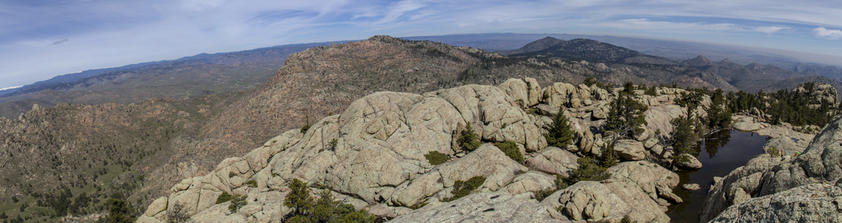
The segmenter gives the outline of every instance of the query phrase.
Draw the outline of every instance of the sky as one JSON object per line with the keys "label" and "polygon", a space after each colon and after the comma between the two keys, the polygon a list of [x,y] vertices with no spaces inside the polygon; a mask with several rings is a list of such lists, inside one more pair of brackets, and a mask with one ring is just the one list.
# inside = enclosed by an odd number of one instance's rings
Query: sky
{"label": "sky", "polygon": [[808,1],[758,0],[588,0],[480,1],[408,0],[402,1],[290,0],[0,0],[0,89],[25,84],[63,74],[86,70],[183,57],[197,54],[243,50],[284,44],[362,39],[378,34],[402,36],[508,32],[519,33],[557,33],[629,36],[704,42],[785,50],[841,57],[842,53],[842,2],[835,0]]}

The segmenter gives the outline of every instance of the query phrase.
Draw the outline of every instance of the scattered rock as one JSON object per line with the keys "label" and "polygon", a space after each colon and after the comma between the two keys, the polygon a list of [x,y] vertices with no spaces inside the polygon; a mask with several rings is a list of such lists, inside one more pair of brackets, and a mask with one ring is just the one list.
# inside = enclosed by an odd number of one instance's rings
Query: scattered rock
{"label": "scattered rock", "polygon": [[678,167],[688,169],[698,169],[702,168],[702,164],[697,158],[690,154],[684,153],[678,155],[676,159],[676,163],[675,163]]}
{"label": "scattered rock", "polygon": [[688,184],[683,184],[682,187],[683,188],[687,190],[694,191],[698,190],[702,187],[698,184],[692,183]]}
{"label": "scattered rock", "polygon": [[747,132],[756,131],[763,128],[768,127],[763,123],[757,122],[754,118],[748,117],[747,117],[737,120],[737,122],[733,124],[733,127],[738,130]]}

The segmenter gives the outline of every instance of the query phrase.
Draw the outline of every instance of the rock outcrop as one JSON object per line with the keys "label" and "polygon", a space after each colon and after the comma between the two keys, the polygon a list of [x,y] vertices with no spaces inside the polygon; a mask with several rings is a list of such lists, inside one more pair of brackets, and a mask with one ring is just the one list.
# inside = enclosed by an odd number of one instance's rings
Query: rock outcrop
{"label": "rock outcrop", "polygon": [[[755,218],[764,221],[790,221],[815,220],[819,222],[827,222],[838,221],[838,215],[826,215],[820,214],[830,210],[816,210],[800,213],[796,216],[792,215],[792,211],[802,210],[803,207],[822,207],[824,200],[831,200],[838,199],[839,183],[842,178],[842,147],[839,143],[842,139],[842,118],[827,125],[812,141],[803,153],[795,157],[787,155],[773,157],[767,154],[762,155],[749,161],[747,165],[736,169],[723,178],[716,179],[709,192],[709,197],[706,201],[701,220],[706,221],[721,216],[720,220],[750,221]],[[764,206],[771,207],[768,214],[756,213]],[[793,196],[806,195],[811,195],[812,201],[807,201]],[[719,214],[728,207],[728,213]],[[817,191],[809,191],[811,188],[822,189]]]}
{"label": "rock outcrop", "polygon": [[463,198],[449,203],[436,206],[430,205],[394,219],[390,222],[400,223],[405,222],[511,222],[515,223],[526,222],[534,223],[551,222],[572,222],[565,219],[556,219],[551,217],[546,207],[542,206],[528,194],[513,195],[506,193],[491,192],[493,193],[478,193],[469,195]]}
{"label": "rock outcrop", "polygon": [[826,184],[809,184],[767,196],[760,197],[749,200],[740,204],[729,207],[718,216],[710,221],[715,223],[726,222],[731,223],[736,222],[740,223],[759,222],[842,222],[842,193],[842,187]]}
{"label": "rock outcrop", "polygon": [[561,215],[572,220],[603,221],[618,222],[625,217],[638,222],[669,222],[669,217],[664,213],[670,202],[677,203],[682,201],[677,195],[673,194],[671,189],[677,186],[679,180],[678,175],[658,165],[644,161],[621,163],[606,170],[611,174],[611,178],[601,182],[589,181],[581,181],[555,193],[546,198],[541,204],[548,207],[557,207],[555,215]]}
{"label": "rock outcrop", "polygon": [[[168,213],[180,206],[195,221],[272,222],[282,219],[290,210],[280,204],[288,191],[286,184],[293,179],[300,179],[313,187],[326,188],[339,200],[383,217],[393,218],[397,221],[413,221],[417,219],[437,219],[443,221],[459,221],[467,219],[502,219],[506,221],[551,222],[574,220],[619,220],[626,216],[641,222],[667,222],[666,206],[682,200],[671,191],[678,183],[678,175],[647,161],[624,162],[608,169],[613,177],[602,182],[581,182],[555,193],[540,203],[533,198],[533,193],[556,189],[556,176],[567,179],[578,166],[577,159],[581,156],[598,156],[610,140],[594,130],[605,121],[593,118],[592,114],[608,105],[616,93],[592,86],[557,83],[542,89],[534,79],[509,79],[499,86],[469,85],[419,94],[388,92],[378,92],[355,101],[342,113],[324,118],[304,131],[296,129],[285,132],[244,156],[224,160],[209,174],[184,180],[172,187],[170,195],[156,199],[140,217],[139,222],[165,222]],[[573,145],[566,148],[548,147],[543,135],[552,120],[547,116],[558,112],[570,115],[571,125],[578,136]],[[632,139],[620,140],[619,154],[626,160],[643,160],[655,148],[660,148],[654,134],[648,133]],[[477,176],[486,178],[475,194],[448,202],[457,181],[464,181]],[[473,151],[461,150],[456,139],[469,124],[485,144]],[[246,196],[247,204],[234,214],[227,211],[228,202],[216,204],[216,198],[224,193]],[[514,142],[526,159],[520,164],[490,142]],[[431,165],[425,155],[432,152],[444,153],[450,160],[438,165]]]}

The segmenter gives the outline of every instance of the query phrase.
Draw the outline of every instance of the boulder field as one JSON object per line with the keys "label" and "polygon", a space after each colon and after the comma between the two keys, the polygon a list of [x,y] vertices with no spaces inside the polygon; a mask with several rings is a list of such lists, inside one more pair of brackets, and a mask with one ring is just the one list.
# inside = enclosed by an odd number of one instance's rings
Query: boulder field
{"label": "boulder field", "polygon": [[[648,106],[646,131],[632,139],[615,140],[597,130],[604,123],[610,102],[618,95],[618,89],[608,90],[592,86],[555,83],[543,88],[532,78],[509,80],[497,86],[469,85],[419,94],[391,92],[378,92],[356,100],[343,112],[325,118],[306,128],[290,130],[272,139],[244,156],[225,159],[209,174],[182,180],[171,188],[169,195],[158,198],[147,207],[137,222],[166,222],[169,215],[179,210],[196,222],[278,222],[292,210],[283,205],[284,198],[290,190],[287,185],[293,178],[305,181],[315,192],[325,188],[339,201],[395,222],[456,222],[467,220],[482,222],[574,222],[585,221],[620,222],[623,218],[639,222],[670,222],[666,213],[668,205],[684,202],[671,190],[679,184],[678,174],[647,160],[672,161],[673,151],[657,139],[671,132],[670,120],[683,114],[686,109],[674,104],[672,100],[685,90],[672,88],[657,88],[657,97],[636,93],[636,99]],[[604,146],[613,142],[622,162],[605,170],[611,176],[602,181],[579,181],[565,188],[557,188],[556,178],[569,178],[578,167],[577,159],[584,156],[601,157]],[[560,112],[567,117],[576,135],[573,145],[561,148],[548,145],[543,135],[552,123],[552,116]],[[804,164],[793,164],[785,168],[803,171],[804,176],[812,176],[810,183],[819,183],[826,179],[838,179],[838,170],[829,167],[839,163],[830,159],[821,169],[801,168]],[[457,181],[466,181],[479,175],[486,180],[470,195],[448,202]],[[460,149],[456,139],[469,125],[484,143],[471,152]],[[217,203],[217,198],[224,193],[246,196],[246,205],[231,213],[228,209],[229,201]],[[770,183],[768,193],[783,191],[799,185],[763,175],[757,181]],[[513,142],[523,157],[522,163],[514,160],[493,143]],[[424,156],[433,152],[445,154],[448,160],[435,166]],[[716,213],[730,205],[733,195],[723,195],[722,204],[712,204]],[[774,204],[791,201],[778,198],[745,203]],[[830,195],[839,190],[829,189],[810,193]],[[757,163],[758,169],[785,161]],[[554,191],[540,201],[535,194]],[[809,150],[800,159],[824,156],[811,154]],[[749,198],[759,190],[743,190]],[[758,209],[744,208],[722,212],[750,211]],[[701,106],[707,106],[710,100],[706,96]],[[725,188],[727,184],[717,181],[718,188]],[[818,201],[815,206],[828,206]]]}

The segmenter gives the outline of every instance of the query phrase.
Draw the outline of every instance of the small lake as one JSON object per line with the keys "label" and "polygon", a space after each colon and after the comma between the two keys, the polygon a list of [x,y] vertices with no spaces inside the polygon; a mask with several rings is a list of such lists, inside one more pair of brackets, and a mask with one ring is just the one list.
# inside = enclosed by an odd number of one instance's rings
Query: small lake
{"label": "small lake", "polygon": [[[763,153],[764,153],[763,147],[766,142],[768,137],[749,132],[743,132],[735,130],[722,131],[706,138],[700,146],[700,151],[697,157],[704,167],[694,171],[683,171],[678,173],[680,177],[680,185],[674,189],[674,192],[684,200],[684,203],[670,206],[668,213],[672,222],[681,223],[697,223],[705,202],[708,190],[713,183],[713,177],[717,176],[722,177],[738,167],[745,165],[747,161]],[[695,183],[700,185],[701,189],[694,191],[685,190],[680,186],[687,183]]]}

